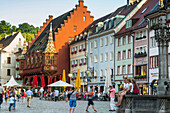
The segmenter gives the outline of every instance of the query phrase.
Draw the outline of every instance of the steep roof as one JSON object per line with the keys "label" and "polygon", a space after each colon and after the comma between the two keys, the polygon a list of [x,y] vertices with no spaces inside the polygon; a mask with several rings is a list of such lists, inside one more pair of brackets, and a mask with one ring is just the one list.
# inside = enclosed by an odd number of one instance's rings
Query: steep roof
{"label": "steep roof", "polygon": [[[46,47],[48,40],[48,38],[49,34],[48,34],[50,29],[50,25],[49,23],[43,31],[38,37],[28,50],[27,52],[30,52],[28,53],[33,52],[39,50],[44,50]],[[55,40],[55,37],[54,32],[57,32],[59,27],[60,28],[61,28],[61,24],[64,24],[64,20],[67,20],[67,16],[70,16],[70,13],[74,11],[72,10],[71,10],[67,12],[62,15],[61,15],[58,17],[52,20],[51,20],[50,24],[52,21],[53,35],[53,40]]]}
{"label": "steep roof", "polygon": [[[96,21],[92,21],[94,22],[92,23],[87,27],[78,35],[76,36],[80,36],[80,34],[84,34],[85,32],[94,31],[96,27],[96,25],[97,23],[105,21],[106,19],[112,15],[112,13],[111,13],[109,14],[108,14],[100,18],[95,20]],[[81,36],[81,38],[76,38],[78,39],[74,38],[74,40],[69,44],[71,45],[77,42],[79,42],[86,39],[87,38],[87,34],[86,36]]]}
{"label": "steep roof", "polygon": [[137,19],[137,21],[132,27],[128,28],[127,29],[125,24],[124,26],[119,32],[115,34],[115,36],[120,35],[124,33],[130,32],[130,31],[138,29],[145,27],[146,27],[147,23],[147,20],[145,19],[145,15],[151,11],[153,9],[154,9],[155,6],[158,2],[158,0],[148,0],[148,2],[141,7],[138,11],[131,19],[134,20],[132,19]]}
{"label": "steep roof", "polygon": [[[104,29],[104,26],[97,32],[94,30],[92,35],[98,34],[99,33],[104,32],[111,29],[115,28],[118,24],[122,22],[122,21],[135,7],[140,3],[138,2],[137,2],[132,5],[127,6],[127,5],[122,6],[117,9],[116,11],[112,12],[112,15],[106,19],[110,19],[116,16],[116,15],[125,16],[124,18],[123,17],[121,21],[119,21],[119,22],[116,26],[112,26],[111,28]],[[115,20],[117,19],[116,17]]]}
{"label": "steep roof", "polygon": [[14,34],[0,40],[0,44],[2,44],[2,48],[4,48],[8,46],[18,34],[20,32],[18,32]]}

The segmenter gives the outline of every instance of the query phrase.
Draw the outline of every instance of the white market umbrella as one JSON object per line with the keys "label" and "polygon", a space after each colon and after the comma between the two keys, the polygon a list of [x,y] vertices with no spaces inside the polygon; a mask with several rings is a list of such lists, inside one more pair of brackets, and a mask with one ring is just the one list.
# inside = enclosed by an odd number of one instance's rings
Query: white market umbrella
{"label": "white market umbrella", "polygon": [[108,67],[105,81],[105,93],[107,93],[109,89],[109,85],[110,87],[112,85],[111,78],[110,68],[108,64]]}
{"label": "white market umbrella", "polygon": [[55,87],[65,87],[63,86],[69,87],[73,87],[73,85],[72,85],[60,80],[61,81],[58,81],[47,86],[50,87],[48,86]]}
{"label": "white market umbrella", "polygon": [[15,80],[13,76],[11,76],[10,80],[8,80],[10,81],[3,85],[3,86],[7,87],[12,86],[10,87],[17,86],[23,86],[19,84],[15,81]]}

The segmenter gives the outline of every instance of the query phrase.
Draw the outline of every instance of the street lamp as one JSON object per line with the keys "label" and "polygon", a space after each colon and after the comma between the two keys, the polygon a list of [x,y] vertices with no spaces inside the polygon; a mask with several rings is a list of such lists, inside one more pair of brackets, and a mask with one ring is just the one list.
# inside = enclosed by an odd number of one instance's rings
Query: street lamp
{"label": "street lamp", "polygon": [[70,85],[71,83],[71,79],[73,76],[73,74],[71,73],[67,75],[70,77]]}

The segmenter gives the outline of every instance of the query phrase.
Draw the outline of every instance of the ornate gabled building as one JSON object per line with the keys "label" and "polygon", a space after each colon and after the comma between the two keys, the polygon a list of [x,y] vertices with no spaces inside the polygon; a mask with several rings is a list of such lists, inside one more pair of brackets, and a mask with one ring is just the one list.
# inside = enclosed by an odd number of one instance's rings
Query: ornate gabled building
{"label": "ornate gabled building", "polygon": [[22,76],[23,80],[23,84],[29,83],[27,85],[31,85],[33,78],[34,75],[37,75],[38,79],[38,85],[41,85],[41,77],[44,73],[45,77],[45,85],[49,84],[48,83],[48,79],[51,75],[53,80],[54,80],[55,75],[59,80],[59,76],[62,75],[63,69],[65,69],[66,75],[66,80],[68,81],[69,79],[67,75],[70,73],[70,66],[69,68],[70,63],[70,59],[69,48],[68,44],[70,39],[74,39],[75,35],[77,35],[81,33],[87,26],[93,22],[93,16],[90,16],[90,11],[87,11],[87,7],[85,5],[84,7],[84,2],[83,0],[79,0],[79,4],[74,9],[69,11],[58,17],[53,19],[53,16],[50,15],[49,17],[43,25],[35,36],[29,43],[29,47],[26,54],[24,59],[22,59],[24,64],[24,68],[20,71],[20,75]]}

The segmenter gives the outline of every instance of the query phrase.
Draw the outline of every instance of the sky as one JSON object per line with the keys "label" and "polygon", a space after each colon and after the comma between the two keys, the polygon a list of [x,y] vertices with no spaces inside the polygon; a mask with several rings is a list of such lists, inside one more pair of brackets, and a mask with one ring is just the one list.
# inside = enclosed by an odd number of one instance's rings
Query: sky
{"label": "sky", "polygon": [[[8,22],[12,25],[18,26],[18,24],[24,23],[26,22],[37,27],[38,27],[42,26],[45,21],[48,17],[48,15],[53,15],[53,18],[55,18],[60,15],[76,7],[75,6],[77,3],[78,5],[78,0],[0,0],[0,21],[3,20],[7,21]],[[103,16],[115,11],[118,7],[125,5],[127,0],[84,0],[85,7],[86,5],[89,12],[90,11],[91,11],[91,15],[94,16],[94,19],[97,19]]]}

